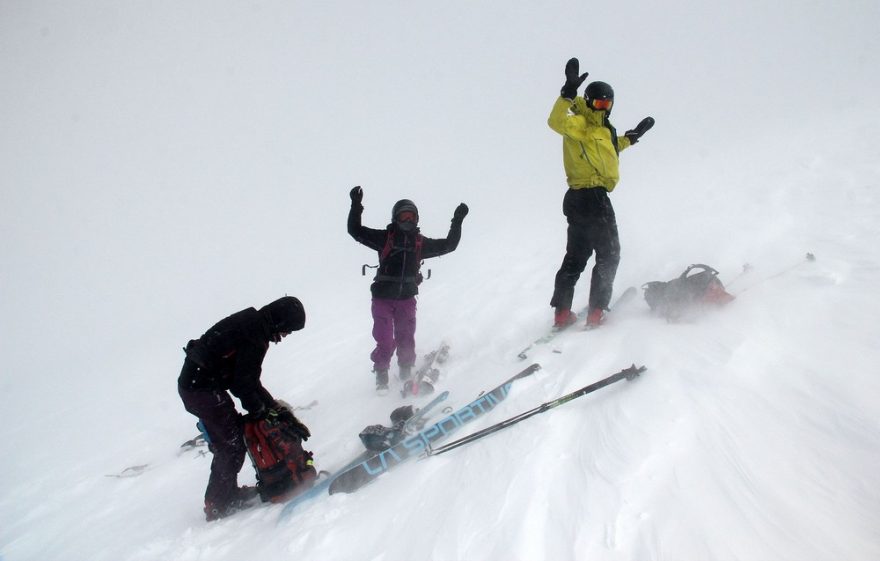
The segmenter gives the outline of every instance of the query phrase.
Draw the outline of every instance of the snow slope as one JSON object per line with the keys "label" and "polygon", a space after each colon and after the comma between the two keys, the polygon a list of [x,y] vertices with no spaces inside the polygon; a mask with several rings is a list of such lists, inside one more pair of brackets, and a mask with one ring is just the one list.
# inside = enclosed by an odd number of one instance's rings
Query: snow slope
{"label": "snow slope", "polygon": [[[873,141],[879,126],[876,3],[731,3],[723,9],[695,2],[607,4],[407,3],[158,2],[134,6],[97,0],[79,4],[0,2],[0,170],[2,246],[0,433],[8,451],[0,466],[0,560],[450,559],[869,560],[880,558],[880,382],[877,377],[880,262],[880,150]],[[738,300],[726,308],[677,325],[652,318],[639,298],[604,330],[566,334],[530,357],[544,367],[471,431],[563,395],[634,363],[649,367],[641,379],[612,386],[445,455],[407,464],[355,494],[326,497],[276,525],[281,506],[266,506],[208,525],[200,508],[211,457],[176,451],[196,430],[174,391],[184,343],[224,315],[289,293],[302,298],[309,316],[306,328],[269,350],[263,381],[276,396],[309,408],[298,413],[315,435],[307,443],[321,468],[333,469],[361,450],[356,434],[407,400],[372,392],[368,282],[358,269],[375,258],[346,235],[349,187],[364,186],[365,223],[381,227],[397,198],[416,200],[426,236],[444,236],[455,205],[464,200],[471,208],[458,251],[425,264],[433,271],[419,298],[418,351],[424,354],[445,338],[453,348],[441,382],[458,406],[524,367],[515,353],[549,327],[552,280],[565,246],[560,139],[544,124],[570,56],[618,91],[613,121],[623,131],[650,113],[658,125],[621,157],[622,181],[613,194],[624,248],[616,288],[672,278],[695,261],[715,266]],[[149,465],[138,478],[106,477],[143,463]],[[239,481],[254,481],[246,464]],[[585,278],[575,296],[586,301]]]}

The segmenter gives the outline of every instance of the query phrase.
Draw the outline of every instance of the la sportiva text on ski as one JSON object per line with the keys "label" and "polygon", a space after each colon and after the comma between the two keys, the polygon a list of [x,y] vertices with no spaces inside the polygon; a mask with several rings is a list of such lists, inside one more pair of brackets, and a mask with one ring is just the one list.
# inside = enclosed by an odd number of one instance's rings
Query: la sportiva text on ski
{"label": "la sportiva text on ski", "polygon": [[371,425],[362,430],[358,436],[368,450],[381,451],[391,447],[407,436],[421,429],[427,421],[426,414],[448,397],[449,391],[444,391],[433,400],[421,409],[414,409],[412,405],[398,407],[389,415],[393,426],[387,427],[380,424]]}
{"label": "la sportiva text on ski", "polygon": [[490,391],[482,393],[473,401],[430,426],[405,439],[388,449],[374,454],[371,458],[349,468],[335,478],[330,487],[330,494],[343,492],[348,493],[353,492],[410,458],[417,457],[426,450],[427,446],[444,438],[466,423],[470,422],[491,410],[507,397],[512,385],[516,380],[529,376],[540,369],[540,365],[532,364]]}

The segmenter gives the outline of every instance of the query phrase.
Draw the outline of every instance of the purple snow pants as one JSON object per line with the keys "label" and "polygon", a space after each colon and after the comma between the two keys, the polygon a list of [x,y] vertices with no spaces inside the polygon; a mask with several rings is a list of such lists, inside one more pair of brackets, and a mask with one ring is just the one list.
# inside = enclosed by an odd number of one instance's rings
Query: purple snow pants
{"label": "purple snow pants", "polygon": [[217,507],[222,510],[236,498],[238,491],[237,476],[243,465],[247,450],[244,443],[241,417],[236,410],[231,397],[228,392],[221,390],[191,390],[177,388],[187,411],[201,419],[211,440],[210,449],[213,453],[210,476],[205,495],[206,507]]}
{"label": "purple snow pants", "polygon": [[413,366],[416,360],[415,343],[414,337],[416,328],[416,298],[412,297],[404,300],[373,298],[371,309],[374,323],[372,333],[377,345],[370,355],[375,370],[388,370],[392,356],[396,348],[398,365],[404,367]]}

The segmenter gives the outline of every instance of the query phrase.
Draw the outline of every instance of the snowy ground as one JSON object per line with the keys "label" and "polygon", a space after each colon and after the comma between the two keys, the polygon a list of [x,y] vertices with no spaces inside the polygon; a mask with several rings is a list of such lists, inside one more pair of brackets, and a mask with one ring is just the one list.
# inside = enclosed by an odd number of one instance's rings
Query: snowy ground
{"label": "snowy ground", "polygon": [[[602,6],[603,23],[589,39],[573,40],[595,25],[596,6],[483,4],[369,6],[157,2],[143,8],[96,1],[78,5],[0,2],[0,167],[2,250],[0,432],[8,450],[0,474],[0,560],[41,560],[434,559],[872,560],[880,558],[880,379],[877,375],[880,265],[880,169],[876,5],[866,2],[788,7],[738,2],[719,23],[699,4]],[[184,343],[227,314],[290,293],[304,300],[308,326],[269,351],[262,378],[271,392],[295,405],[318,404],[298,413],[315,435],[307,443],[320,467],[333,470],[361,450],[356,434],[407,400],[373,395],[368,283],[358,269],[375,258],[344,233],[349,188],[364,185],[365,224],[383,226],[394,200],[408,196],[420,205],[423,233],[440,238],[460,200],[471,205],[459,251],[425,264],[433,272],[419,299],[418,351],[424,354],[444,339],[453,346],[440,383],[458,406],[524,367],[515,353],[549,327],[551,282],[564,250],[560,140],[544,124],[570,55],[619,92],[613,119],[621,131],[652,114],[658,125],[621,158],[623,179],[613,195],[624,251],[616,288],[672,278],[695,261],[715,266],[738,300],[726,308],[678,325],[652,318],[640,297],[600,331],[567,333],[532,356],[544,368],[470,431],[529,409],[636,363],[649,369],[639,380],[614,385],[451,453],[405,465],[355,494],[324,497],[277,525],[281,506],[266,506],[208,525],[200,511],[210,458],[177,450],[196,431],[174,390]],[[106,477],[147,463],[138,478]],[[239,481],[254,481],[247,464]],[[575,298],[587,300],[584,279]]]}

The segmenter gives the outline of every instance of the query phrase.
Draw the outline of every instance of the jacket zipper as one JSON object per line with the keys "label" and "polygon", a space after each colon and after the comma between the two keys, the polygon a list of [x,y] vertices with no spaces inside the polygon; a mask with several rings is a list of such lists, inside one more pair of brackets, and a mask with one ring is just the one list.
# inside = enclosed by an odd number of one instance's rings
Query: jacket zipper
{"label": "jacket zipper", "polygon": [[596,167],[592,162],[589,157],[582,141],[578,141],[581,148],[581,153],[584,158],[592,167],[596,168]]}
{"label": "jacket zipper", "polygon": [[601,172],[603,175],[607,177],[607,168],[606,164],[604,160],[601,156],[601,142],[598,138],[595,141],[597,152],[600,155],[599,160],[601,161],[603,168]]}

